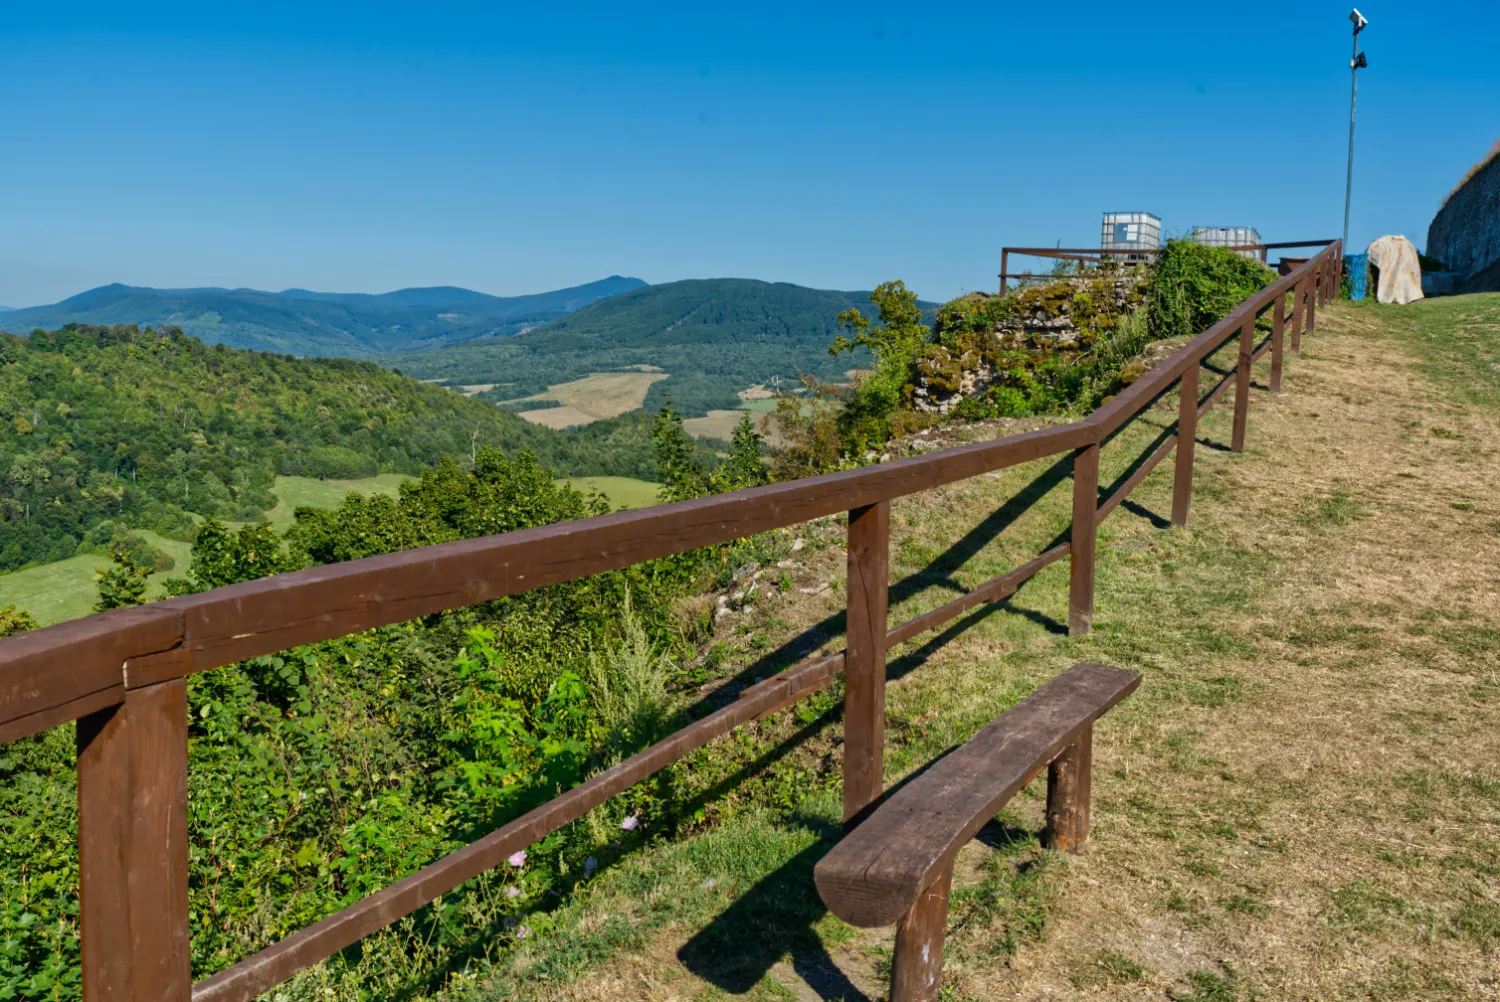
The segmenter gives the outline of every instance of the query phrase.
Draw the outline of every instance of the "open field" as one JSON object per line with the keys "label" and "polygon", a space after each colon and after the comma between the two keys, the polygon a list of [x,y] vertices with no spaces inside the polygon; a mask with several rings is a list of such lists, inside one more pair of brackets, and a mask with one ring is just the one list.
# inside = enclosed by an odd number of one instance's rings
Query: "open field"
{"label": "open field", "polygon": [[593,414],[568,405],[543,408],[517,412],[518,416],[535,424],[539,424],[557,430],[585,425],[601,419],[599,415]]}
{"label": "open field", "polygon": [[[958,858],[944,999],[1490,1000],[1500,984],[1500,563],[1500,295],[1395,306],[1333,304],[1288,370],[1284,396],[1265,392],[1266,367],[1257,368],[1247,452],[1227,452],[1229,397],[1201,424],[1192,518],[1187,529],[1169,529],[1171,464],[1163,465],[1100,527],[1095,632],[1080,639],[1065,636],[1067,562],[1048,568],[1012,599],[891,651],[885,782],[896,783],[1074,661],[1095,660],[1143,671],[1142,690],[1101,722],[1094,747],[1094,837],[1082,857],[1061,857],[1038,847],[1044,785],[1034,784]],[[839,705],[835,691],[748,728],[700,754],[673,787],[704,813],[682,836],[659,832],[527,922],[534,933],[464,991],[465,999],[882,999],[891,930],[854,930],[825,914],[811,884],[811,867],[838,835]],[[1066,458],[977,478],[895,503],[892,520],[892,621],[917,613],[1039,551],[1067,524],[1071,485]],[[753,679],[840,640],[843,554],[836,520],[803,530],[809,544],[751,606],[720,621],[705,673]],[[1170,398],[1104,448],[1103,490],[1120,480],[1176,413]]]}
{"label": "open field", "polygon": [[630,371],[632,372],[598,373],[568,382],[549,386],[546,392],[524,399],[557,401],[561,406],[519,412],[520,417],[555,429],[585,424],[641,408],[652,384],[669,376],[661,371]]}
{"label": "open field", "polygon": [[684,430],[694,437],[730,440],[745,411],[740,410],[712,410],[704,417],[684,419],[683,424]]}
{"label": "open field", "polygon": [[[0,606],[14,605],[30,613],[43,626],[89,615],[97,598],[96,571],[111,564],[107,556],[90,555],[78,557],[0,575]],[[268,514],[268,519],[279,533],[291,526],[296,506],[336,507],[348,492],[395,494],[405,475],[385,474],[356,480],[326,481],[301,477],[277,477],[273,491],[279,502]],[[147,595],[151,598],[161,597],[162,582],[168,577],[184,575],[190,565],[191,544],[169,539],[147,530],[134,530],[156,548],[172,556],[176,565],[170,570],[150,575]]]}
{"label": "open field", "polygon": [[567,482],[576,489],[586,494],[596,491],[603,494],[614,508],[636,508],[647,507],[658,503],[658,484],[627,477],[598,476],[567,478]]}
{"label": "open field", "polygon": [[372,477],[348,480],[324,480],[294,476],[277,476],[273,491],[279,502],[267,515],[267,519],[279,534],[292,526],[296,507],[334,508],[338,506],[349,492],[397,496],[401,483],[410,478],[404,474],[380,474]]}

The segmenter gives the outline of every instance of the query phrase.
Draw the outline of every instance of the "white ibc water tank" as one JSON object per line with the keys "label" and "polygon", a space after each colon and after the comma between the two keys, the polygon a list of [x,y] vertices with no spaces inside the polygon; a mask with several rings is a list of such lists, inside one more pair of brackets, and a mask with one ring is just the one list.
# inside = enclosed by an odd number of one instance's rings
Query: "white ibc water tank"
{"label": "white ibc water tank", "polygon": [[1155,215],[1147,212],[1108,212],[1103,215],[1101,238],[1101,249],[1107,259],[1130,261],[1148,260],[1152,255],[1140,252],[1158,250],[1161,245],[1161,219]]}

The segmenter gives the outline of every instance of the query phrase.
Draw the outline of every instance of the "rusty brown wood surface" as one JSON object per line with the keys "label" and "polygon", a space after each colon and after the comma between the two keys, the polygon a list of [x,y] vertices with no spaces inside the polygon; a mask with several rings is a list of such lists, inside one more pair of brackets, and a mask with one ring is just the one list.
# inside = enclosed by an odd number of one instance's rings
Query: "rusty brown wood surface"
{"label": "rusty brown wood surface", "polygon": [[950,870],[957,851],[1021,789],[1087,729],[1097,718],[1134,691],[1141,679],[1137,672],[1083,662],[1061,673],[980,730],[968,741],[889,796],[853,832],[845,836],[815,867],[815,882],[825,904],[840,918],[861,928],[895,923],[935,879]]}
{"label": "rusty brown wood surface", "polygon": [[1073,494],[1070,542],[1070,576],[1068,626],[1070,635],[1084,634],[1090,631],[1093,612],[1095,565],[1095,543],[1097,520],[1100,446],[1090,445],[1075,451],[1073,466]]}
{"label": "rusty brown wood surface", "polygon": [[1092,726],[1086,726],[1070,745],[1049,764],[1044,842],[1049,848],[1072,853],[1080,852],[1089,835],[1090,825],[1092,774]]}
{"label": "rusty brown wood surface", "polygon": [[1231,451],[1242,452],[1245,445],[1247,430],[1251,372],[1254,361],[1253,354],[1253,341],[1255,330],[1255,313],[1245,315],[1240,330],[1239,354],[1235,378],[1235,394],[1231,443]]}
{"label": "rusty brown wood surface", "polygon": [[843,815],[846,822],[879,796],[883,788],[887,615],[889,587],[889,501],[850,511],[848,531],[844,733],[843,752]]}
{"label": "rusty brown wood surface", "polygon": [[1190,509],[1196,439],[1196,427],[1198,415],[1198,387],[1200,368],[1199,364],[1194,364],[1183,372],[1179,386],[1179,410],[1174,481],[1172,523],[1180,527],[1186,524]]}
{"label": "rusty brown wood surface", "polygon": [[130,692],[119,706],[94,712],[80,720],[77,732],[78,840],[82,992],[88,1002],[188,1001],[191,991],[189,946],[187,812],[187,719],[186,680],[178,679]]}
{"label": "rusty brown wood surface", "polygon": [[951,889],[951,867],[923,891],[907,913],[898,921],[892,963],[890,1002],[936,1002],[940,997],[944,947]]}

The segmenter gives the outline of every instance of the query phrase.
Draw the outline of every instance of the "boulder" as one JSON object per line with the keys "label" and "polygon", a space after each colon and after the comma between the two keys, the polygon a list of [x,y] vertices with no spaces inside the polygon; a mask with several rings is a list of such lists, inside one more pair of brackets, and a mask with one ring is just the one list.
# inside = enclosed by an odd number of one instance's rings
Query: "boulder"
{"label": "boulder", "polygon": [[1376,298],[1378,302],[1404,305],[1423,298],[1421,267],[1417,251],[1411,242],[1403,236],[1386,235],[1375,240],[1368,248],[1369,265],[1378,271]]}

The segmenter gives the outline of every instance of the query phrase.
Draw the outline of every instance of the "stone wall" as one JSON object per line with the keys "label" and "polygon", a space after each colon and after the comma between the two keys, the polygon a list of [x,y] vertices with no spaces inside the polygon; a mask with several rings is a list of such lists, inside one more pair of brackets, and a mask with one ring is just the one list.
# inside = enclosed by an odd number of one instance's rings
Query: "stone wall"
{"label": "stone wall", "polygon": [[1454,192],[1432,221],[1427,236],[1426,256],[1442,261],[1447,270],[1458,275],[1456,292],[1500,291],[1500,149]]}

